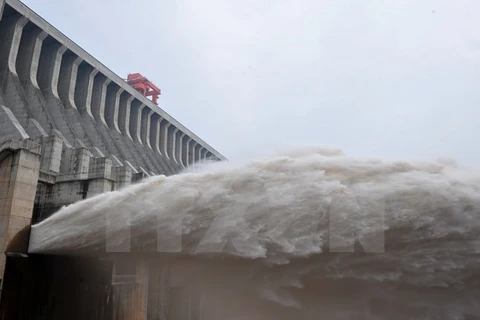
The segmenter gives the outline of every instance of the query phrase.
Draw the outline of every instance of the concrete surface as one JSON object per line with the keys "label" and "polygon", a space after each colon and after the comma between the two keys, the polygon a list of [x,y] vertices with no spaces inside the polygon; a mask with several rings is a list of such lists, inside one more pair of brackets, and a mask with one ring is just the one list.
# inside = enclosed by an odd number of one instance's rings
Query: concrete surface
{"label": "concrete surface", "polygon": [[[153,175],[173,175],[196,162],[209,159],[215,161],[226,160],[221,154],[149,100],[142,96],[119,77],[32,11],[17,0],[0,0],[0,290],[3,283],[5,270],[10,264],[10,274],[15,275],[15,266],[19,263],[28,270],[28,261],[18,262],[27,252],[30,225],[46,218],[63,206],[106,192],[119,189]],[[119,319],[147,319],[147,301],[159,299],[160,284],[157,279],[151,285],[148,262],[138,261],[132,284],[114,286],[112,297],[114,302],[113,311]],[[14,294],[2,299],[2,313],[8,301],[18,300],[16,295],[23,295],[22,290],[15,290]],[[149,314],[158,315],[160,311],[151,309]],[[13,275],[10,282],[22,282]]]}
{"label": "concrete surface", "polygon": [[[55,135],[62,139],[65,148],[87,148],[94,156],[112,158],[114,165],[123,166],[127,160],[137,170],[149,175],[162,174],[168,175],[174,174],[195,162],[208,158],[214,160],[226,159],[210,146],[149,100],[142,96],[124,81],[33,12],[17,0],[3,0],[2,4],[3,12],[0,22],[0,66],[2,114],[0,133],[0,140],[27,138],[34,140],[47,136]],[[202,149],[206,152],[194,152]]]}

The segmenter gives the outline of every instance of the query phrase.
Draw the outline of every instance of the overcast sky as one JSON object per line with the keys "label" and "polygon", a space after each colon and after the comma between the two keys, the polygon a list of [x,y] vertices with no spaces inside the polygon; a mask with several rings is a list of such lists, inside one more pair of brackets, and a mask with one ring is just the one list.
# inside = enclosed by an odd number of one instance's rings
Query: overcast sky
{"label": "overcast sky", "polygon": [[453,157],[466,165],[480,167],[480,0],[472,0],[205,0],[24,0],[25,3],[112,70],[123,77],[132,72],[140,72],[162,88],[160,106],[228,158],[241,159],[291,145],[334,145],[355,156],[376,156],[390,158],[422,158]]}

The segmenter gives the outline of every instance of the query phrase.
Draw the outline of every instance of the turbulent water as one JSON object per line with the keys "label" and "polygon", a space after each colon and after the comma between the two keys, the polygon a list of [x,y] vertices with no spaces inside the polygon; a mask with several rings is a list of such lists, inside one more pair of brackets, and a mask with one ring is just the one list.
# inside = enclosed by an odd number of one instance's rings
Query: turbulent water
{"label": "turbulent water", "polygon": [[424,162],[366,160],[354,159],[335,149],[316,148],[305,150],[297,150],[274,157],[239,164],[225,163],[204,166],[176,176],[150,178],[141,183],[119,191],[108,193],[65,207],[48,219],[32,227],[30,253],[70,253],[86,254],[117,250],[150,251],[149,255],[171,266],[171,275],[178,282],[204,292],[202,311],[207,319],[480,319],[480,173],[460,168],[450,161]]}

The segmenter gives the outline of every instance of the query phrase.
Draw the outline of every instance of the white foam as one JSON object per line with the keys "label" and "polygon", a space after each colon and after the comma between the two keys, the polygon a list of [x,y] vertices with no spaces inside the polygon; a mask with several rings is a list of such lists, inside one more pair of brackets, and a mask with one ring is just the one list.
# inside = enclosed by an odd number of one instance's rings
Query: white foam
{"label": "white foam", "polygon": [[[300,310],[318,310],[311,315],[326,315],[340,319],[354,318],[354,308],[382,314],[375,299],[384,299],[377,286],[389,291],[392,299],[391,305],[411,314],[449,316],[468,313],[480,316],[480,308],[470,301],[479,291],[472,281],[480,276],[480,173],[460,168],[453,160],[433,162],[386,162],[376,159],[360,160],[345,156],[339,149],[314,148],[288,151],[281,155],[238,164],[230,163],[211,164],[177,176],[150,178],[141,183],[122,190],[105,194],[68,206],[32,228],[30,253],[72,253],[105,250],[105,224],[107,212],[115,213],[116,223],[111,223],[111,240],[123,241],[132,226],[136,231],[135,236],[153,234],[158,226],[160,237],[182,230],[184,247],[178,255],[190,256],[190,263],[202,264],[199,259],[208,256],[210,268],[218,268],[226,262],[212,252],[224,249],[223,256],[235,256],[240,269],[250,271],[229,280],[240,288],[250,283],[249,289],[258,293],[257,299],[270,299],[274,304]],[[341,288],[346,280],[353,289],[359,280],[366,292],[345,297],[346,308],[312,306],[304,287],[305,279],[336,292],[335,283]],[[277,310],[271,307],[251,314],[252,319],[261,314],[263,319],[269,319],[270,312],[280,318]],[[366,253],[357,252],[337,253],[354,249],[353,231]],[[425,289],[424,299],[413,298],[414,287]],[[317,292],[317,300],[327,302],[331,298]],[[288,294],[281,291],[292,287]]]}

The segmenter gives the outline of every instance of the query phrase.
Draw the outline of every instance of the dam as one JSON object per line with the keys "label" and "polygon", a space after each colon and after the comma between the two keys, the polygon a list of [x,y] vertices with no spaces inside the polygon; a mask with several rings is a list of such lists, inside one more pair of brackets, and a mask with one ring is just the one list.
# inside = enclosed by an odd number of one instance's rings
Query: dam
{"label": "dam", "polygon": [[0,258],[1,308],[1,319],[147,319],[146,271],[148,266],[141,263],[122,263],[115,269],[114,259],[104,257],[85,261],[61,257],[32,256],[27,254],[30,225],[40,222],[64,206],[102,193],[121,189],[151,176],[176,174],[201,161],[223,161],[225,157],[106,67],[18,0],[0,0],[0,180],[1,254]]}
{"label": "dam", "polygon": [[137,82],[126,82],[17,0],[0,0],[0,219],[1,234],[0,277],[0,319],[266,320],[315,319],[362,320],[445,319],[480,320],[480,173],[449,160],[421,161],[355,158],[334,147],[309,147],[242,162],[230,161],[162,109],[131,86]]}

